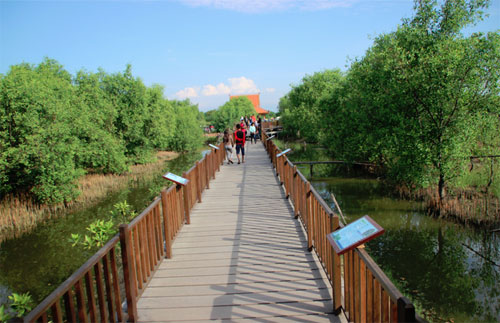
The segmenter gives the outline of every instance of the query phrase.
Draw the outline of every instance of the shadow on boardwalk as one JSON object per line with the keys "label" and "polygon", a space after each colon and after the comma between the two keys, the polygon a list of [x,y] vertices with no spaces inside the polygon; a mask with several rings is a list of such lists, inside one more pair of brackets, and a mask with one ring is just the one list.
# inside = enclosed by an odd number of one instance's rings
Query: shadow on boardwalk
{"label": "shadow on boardwalk", "polygon": [[268,157],[261,144],[247,144],[247,158],[244,164],[224,165],[209,189],[203,194],[203,202],[194,207],[191,214],[191,224],[184,227],[173,245],[173,258],[163,262],[138,303],[139,321],[167,321],[248,320],[262,322],[286,321],[291,322],[339,322],[339,318],[332,314],[331,289],[315,256],[307,251],[307,241],[300,223],[294,219],[293,212],[275,175]]}

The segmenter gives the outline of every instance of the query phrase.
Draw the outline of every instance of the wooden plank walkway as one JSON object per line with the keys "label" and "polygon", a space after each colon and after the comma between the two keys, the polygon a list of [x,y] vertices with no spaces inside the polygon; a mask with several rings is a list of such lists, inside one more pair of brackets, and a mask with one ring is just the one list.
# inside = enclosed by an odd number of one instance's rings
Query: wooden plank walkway
{"label": "wooden plank walkway", "polygon": [[202,197],[202,203],[196,204],[191,213],[191,225],[185,225],[173,244],[173,258],[164,260],[138,302],[139,322],[223,321],[292,322],[340,322],[340,318],[332,314],[331,289],[314,254],[307,251],[307,241],[301,225],[293,216],[293,210],[286,199],[262,144],[247,144],[247,161],[243,164],[224,165]]}

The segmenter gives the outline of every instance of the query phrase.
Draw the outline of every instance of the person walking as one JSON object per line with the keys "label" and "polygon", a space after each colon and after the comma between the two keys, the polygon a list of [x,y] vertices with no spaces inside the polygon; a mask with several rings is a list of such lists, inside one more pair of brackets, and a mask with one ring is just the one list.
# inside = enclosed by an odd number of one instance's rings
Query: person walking
{"label": "person walking", "polygon": [[254,123],[252,122],[249,128],[250,134],[250,142],[252,143],[256,143],[256,128]]}
{"label": "person walking", "polygon": [[228,165],[233,163],[232,159],[231,161],[232,153],[232,149],[234,146],[234,142],[232,134],[230,134],[229,129],[224,130],[224,134],[223,141],[226,152],[226,156],[228,161]]}
{"label": "person walking", "polygon": [[244,163],[245,155],[245,133],[242,129],[241,125],[237,123],[236,128],[235,137],[236,151],[236,155],[238,160],[238,164],[240,164],[240,151],[242,156],[241,162]]}

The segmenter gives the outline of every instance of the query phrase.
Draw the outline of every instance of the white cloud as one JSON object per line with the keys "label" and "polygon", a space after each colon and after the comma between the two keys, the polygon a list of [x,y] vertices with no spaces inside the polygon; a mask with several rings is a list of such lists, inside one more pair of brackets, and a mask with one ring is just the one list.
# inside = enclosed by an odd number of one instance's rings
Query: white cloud
{"label": "white cloud", "polygon": [[213,85],[206,85],[203,87],[202,94],[206,96],[220,95],[224,94],[228,94],[231,92],[229,87],[226,85],[222,83],[219,83],[219,84],[215,86]]}
{"label": "white cloud", "polygon": [[251,94],[259,92],[259,90],[253,80],[247,78],[242,76],[243,77],[233,78],[229,78],[230,85],[229,86],[231,95],[232,94]]}
{"label": "white cloud", "polygon": [[175,93],[176,97],[177,97],[182,100],[188,98],[198,97],[198,94],[196,89],[192,87],[188,87]]}
{"label": "white cloud", "polygon": [[213,7],[217,9],[223,9],[251,13],[272,11],[293,9],[308,10],[322,10],[337,7],[349,7],[357,0],[177,0],[180,2],[193,7]]}
{"label": "white cloud", "polygon": [[243,76],[240,77],[230,78],[228,80],[228,84],[220,83],[216,85],[208,84],[203,86],[201,93],[204,96],[212,96],[233,94],[252,94],[260,92],[254,81]]}
{"label": "white cloud", "polygon": [[277,90],[274,88],[267,88],[266,87],[265,92],[269,93],[273,93]]}

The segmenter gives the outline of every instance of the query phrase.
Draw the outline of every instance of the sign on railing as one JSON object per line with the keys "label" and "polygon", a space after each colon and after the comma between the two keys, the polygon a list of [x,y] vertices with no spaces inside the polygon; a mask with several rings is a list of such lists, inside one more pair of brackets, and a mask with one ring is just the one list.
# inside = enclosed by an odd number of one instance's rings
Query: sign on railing
{"label": "sign on railing", "polygon": [[286,154],[291,151],[291,148],[289,148],[284,151],[276,155],[276,157],[280,157]]}
{"label": "sign on railing", "polygon": [[327,238],[337,254],[340,255],[361,245],[384,233],[386,231],[372,219],[368,216],[365,216],[327,235]]}
{"label": "sign on railing", "polygon": [[218,150],[219,150],[219,147],[216,146],[212,144],[209,144],[210,147],[215,149]]}
{"label": "sign on railing", "polygon": [[165,174],[162,177],[173,182],[180,185],[188,185],[186,184],[190,181],[187,179],[182,177],[169,172]]}
{"label": "sign on railing", "polygon": [[265,140],[268,141],[272,139],[275,138],[275,135],[273,135],[269,137]]}

